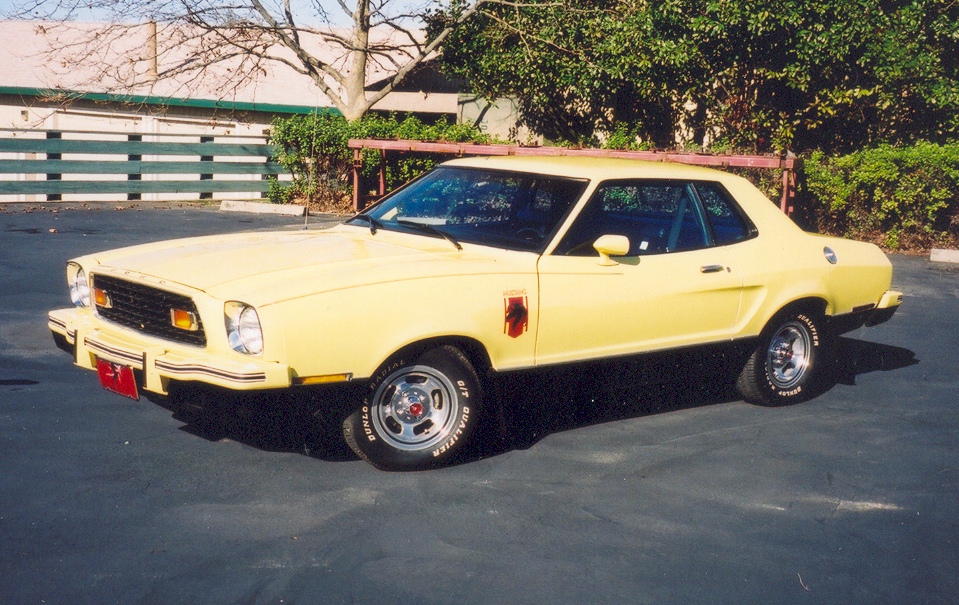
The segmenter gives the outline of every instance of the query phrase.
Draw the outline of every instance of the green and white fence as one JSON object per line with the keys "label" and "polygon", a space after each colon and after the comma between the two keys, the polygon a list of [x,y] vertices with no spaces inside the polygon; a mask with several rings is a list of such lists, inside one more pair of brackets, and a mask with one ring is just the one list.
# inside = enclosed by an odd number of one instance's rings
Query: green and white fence
{"label": "green and white fence", "polygon": [[247,199],[263,197],[269,186],[268,177],[285,173],[280,165],[270,160],[273,151],[265,136],[154,134],[0,129],[0,202],[151,200],[234,198]]}

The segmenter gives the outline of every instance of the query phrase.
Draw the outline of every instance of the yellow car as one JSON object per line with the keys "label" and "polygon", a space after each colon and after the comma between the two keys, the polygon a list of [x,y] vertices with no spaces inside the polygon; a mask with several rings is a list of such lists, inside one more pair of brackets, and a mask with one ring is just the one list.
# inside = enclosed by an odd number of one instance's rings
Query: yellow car
{"label": "yellow car", "polygon": [[236,234],[167,241],[83,256],[67,263],[67,278],[74,307],[50,312],[48,324],[58,344],[73,354],[77,365],[97,371],[102,386],[135,399],[143,390],[165,395],[174,383],[208,384],[235,390],[293,389],[360,381],[365,395],[342,425],[345,440],[358,455],[383,470],[419,469],[446,463],[462,451],[482,419],[495,417],[486,379],[495,373],[723,343],[747,344],[753,349],[735,384],[743,399],[768,406],[802,400],[823,372],[832,335],[890,319],[903,296],[890,288],[892,269],[887,257],[874,245],[803,233],[748,181],[725,172],[665,163],[563,157],[559,158],[477,158],[448,161],[336,227],[317,231]]}

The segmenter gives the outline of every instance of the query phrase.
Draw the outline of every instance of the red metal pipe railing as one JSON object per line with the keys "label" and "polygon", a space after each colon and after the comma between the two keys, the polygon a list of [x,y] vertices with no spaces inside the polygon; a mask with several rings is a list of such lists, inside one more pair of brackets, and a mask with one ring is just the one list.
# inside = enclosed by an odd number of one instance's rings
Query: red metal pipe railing
{"label": "red metal pipe railing", "polygon": [[363,210],[369,198],[362,184],[362,150],[367,149],[380,150],[380,165],[377,197],[386,194],[385,161],[387,152],[412,152],[446,154],[460,157],[469,155],[510,156],[570,156],[633,159],[675,163],[721,168],[733,167],[782,170],[783,191],[779,206],[785,214],[791,215],[794,210],[796,187],[796,172],[801,168],[801,159],[790,156],[735,155],[718,155],[698,153],[655,151],[631,151],[596,149],[575,149],[560,147],[532,147],[515,145],[432,142],[406,140],[350,139],[348,145],[354,152],[353,179],[354,188],[353,197],[354,210]]}

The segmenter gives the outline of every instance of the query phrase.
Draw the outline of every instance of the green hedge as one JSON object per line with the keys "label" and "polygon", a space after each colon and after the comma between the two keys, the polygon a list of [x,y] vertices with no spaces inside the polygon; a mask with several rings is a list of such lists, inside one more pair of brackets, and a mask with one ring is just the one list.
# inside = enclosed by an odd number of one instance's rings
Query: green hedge
{"label": "green hedge", "polygon": [[[271,142],[275,150],[275,159],[290,172],[293,181],[286,183],[273,179],[268,196],[275,203],[303,203],[320,210],[350,212],[352,199],[351,182],[353,154],[346,144],[350,138],[374,138],[434,141],[490,143],[497,141],[468,124],[449,124],[444,117],[429,125],[411,115],[400,120],[396,115],[383,116],[371,114],[353,122],[347,122],[342,116],[318,113],[273,119],[271,130]],[[387,156],[386,170],[387,190],[393,189],[447,158],[431,154],[408,153],[404,154],[392,153]],[[377,150],[365,150],[363,175],[370,178],[378,176],[380,156]]]}
{"label": "green hedge", "polygon": [[922,143],[909,147],[882,146],[839,157],[828,157],[818,151],[805,161],[805,200],[820,232],[873,241],[892,251],[924,251],[934,247],[956,247],[959,243],[959,144],[941,145]]}

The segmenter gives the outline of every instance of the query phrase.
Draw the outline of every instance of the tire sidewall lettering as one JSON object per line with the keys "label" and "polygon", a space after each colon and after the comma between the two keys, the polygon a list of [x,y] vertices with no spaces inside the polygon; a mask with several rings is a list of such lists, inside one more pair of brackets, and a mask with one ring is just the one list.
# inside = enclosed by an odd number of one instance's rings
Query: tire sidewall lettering
{"label": "tire sidewall lettering", "polygon": [[361,412],[360,417],[364,435],[371,443],[378,440],[373,430],[371,422],[370,407],[365,404],[361,408]]}
{"label": "tire sidewall lettering", "polygon": [[377,372],[367,384],[367,388],[371,393],[376,391],[378,383],[397,370],[407,365],[411,365],[404,359],[399,359],[394,362],[391,362],[381,367],[379,372]]}
{"label": "tire sidewall lettering", "polygon": [[769,382],[767,377],[767,384],[772,392],[777,396],[783,398],[787,398],[799,395],[803,391],[803,387],[804,386],[800,385],[788,391],[783,391],[777,388],[776,386]]}
{"label": "tire sidewall lettering", "polygon": [[[385,470],[417,470],[439,466],[456,457],[467,447],[481,420],[484,398],[482,385],[469,359],[458,349],[448,344],[424,352],[412,358],[408,356],[395,357],[384,363],[370,379],[362,402],[351,416],[344,421],[344,434],[348,444],[358,456]],[[404,407],[406,400],[396,402],[396,410],[389,400],[391,389],[402,383],[402,388],[414,391],[420,387],[409,387],[424,381],[446,392],[448,412],[439,411],[432,419],[437,425],[420,425],[425,429],[415,435],[410,427],[415,422]],[[404,376],[417,374],[417,380],[403,383]],[[439,435],[429,438],[431,431],[442,431]],[[407,440],[399,439],[401,427]],[[382,432],[395,430],[396,436]],[[422,396],[420,392],[412,397]]]}
{"label": "tire sidewall lettering", "polygon": [[[800,402],[816,396],[830,380],[830,365],[835,342],[827,318],[809,304],[801,305],[797,304],[783,309],[771,319],[761,333],[738,375],[736,382],[736,390],[745,401],[759,405],[780,406]],[[795,349],[797,340],[804,341],[801,349]],[[796,353],[805,357],[793,359]]]}
{"label": "tire sidewall lettering", "polygon": [[803,314],[798,314],[796,318],[799,321],[808,329],[811,336],[813,348],[818,348],[820,343],[819,332],[815,322],[805,315]]}
{"label": "tire sidewall lettering", "polygon": [[811,343],[811,352],[810,367],[807,371],[807,377],[799,384],[788,390],[783,390],[774,383],[767,371],[762,374],[766,385],[771,393],[776,399],[785,401],[794,398],[798,398],[802,395],[813,370],[818,361],[818,351],[821,343],[819,330],[816,322],[804,313],[798,313],[790,320],[780,322],[779,325],[783,326],[791,322],[800,324],[808,332]]}
{"label": "tire sidewall lettering", "polygon": [[470,411],[468,406],[462,406],[462,417],[456,429],[449,440],[432,452],[432,456],[435,458],[441,455],[453,447],[463,434],[470,422]]}

